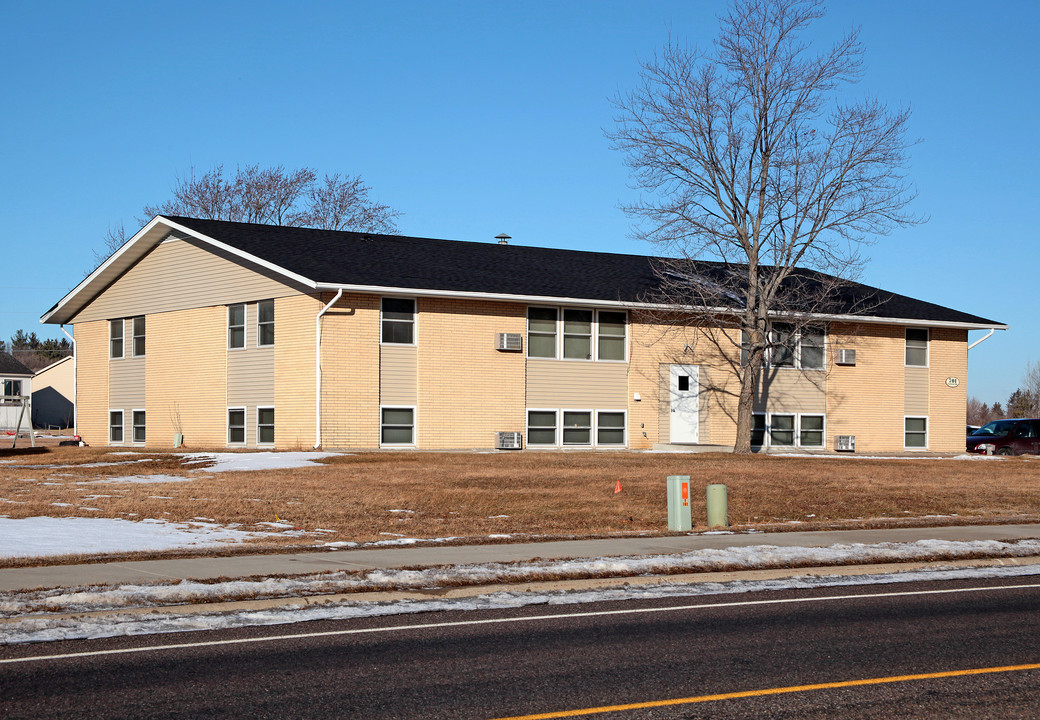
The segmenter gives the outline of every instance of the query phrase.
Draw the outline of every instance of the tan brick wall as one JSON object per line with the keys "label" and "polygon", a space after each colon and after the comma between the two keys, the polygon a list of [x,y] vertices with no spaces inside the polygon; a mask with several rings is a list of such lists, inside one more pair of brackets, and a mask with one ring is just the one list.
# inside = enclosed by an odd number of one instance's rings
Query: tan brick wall
{"label": "tan brick wall", "polygon": [[323,304],[315,297],[306,294],[275,299],[276,328],[274,349],[275,355],[275,448],[310,449],[316,443],[315,422],[315,351],[315,319]]}
{"label": "tan brick wall", "polygon": [[[379,442],[379,295],[345,294],[322,319],[322,446],[328,448],[375,448]],[[335,295],[324,294],[322,304],[328,303]]]}
{"label": "tan brick wall", "polygon": [[497,332],[526,333],[526,305],[459,300],[419,298],[417,322],[418,382],[417,440],[419,448],[493,448],[495,431],[525,431],[525,353],[495,351],[495,336]]}
{"label": "tan brick wall", "polygon": [[76,343],[76,431],[88,445],[106,445],[108,441],[108,398],[109,394],[108,373],[108,324],[106,320],[79,323],[74,326],[74,336]]}
{"label": "tan brick wall", "polygon": [[[967,331],[941,328],[933,328],[930,333],[929,362],[929,450],[940,452],[963,452],[965,448],[964,436],[965,432],[967,396]],[[951,376],[959,381],[957,387],[951,389],[945,382]]]}
{"label": "tan brick wall", "polygon": [[176,432],[183,433],[185,447],[222,447],[226,445],[226,371],[227,319],[225,306],[218,306],[147,315],[146,389],[147,445],[157,447],[172,447]]}

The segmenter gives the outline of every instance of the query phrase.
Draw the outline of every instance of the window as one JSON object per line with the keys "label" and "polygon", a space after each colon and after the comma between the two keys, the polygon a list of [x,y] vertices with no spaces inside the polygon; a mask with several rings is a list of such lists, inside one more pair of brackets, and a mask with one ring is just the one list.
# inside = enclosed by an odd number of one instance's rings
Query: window
{"label": "window", "polygon": [[799,419],[800,430],[799,443],[802,447],[824,447],[824,415],[802,415]]}
{"label": "window", "polygon": [[556,358],[556,340],[557,310],[553,308],[529,307],[528,312],[528,356],[533,357]]}
{"label": "window", "polygon": [[233,349],[245,348],[245,304],[228,305],[228,348]]}
{"label": "window", "polygon": [[[627,352],[627,314],[622,311],[595,311],[591,309],[565,308],[528,307],[528,357],[580,360],[625,361]],[[557,338],[562,336],[562,343],[558,343]]]}
{"label": "window", "polygon": [[597,445],[625,445],[625,412],[597,412]]}
{"label": "window", "polygon": [[275,410],[271,407],[257,407],[257,444],[273,444],[275,437]]}
{"label": "window", "polygon": [[[22,396],[22,381],[14,379],[3,380],[3,396]],[[2,401],[2,404],[12,406],[20,406],[23,401],[12,397],[12,399]]]}
{"label": "window", "polygon": [[593,311],[587,310],[565,309],[563,313],[563,357],[570,359],[592,359],[592,337]]}
{"label": "window", "polygon": [[556,445],[556,423],[557,415],[556,411],[529,410],[528,414],[527,445]]}
{"label": "window", "polygon": [[[804,327],[797,330],[789,323],[772,323],[769,335],[770,346],[763,354],[763,365],[775,367],[797,367],[803,369],[824,369],[826,330],[821,327]],[[750,337],[745,331],[741,331],[740,362],[742,367],[747,365],[750,352]]]}
{"label": "window", "polygon": [[110,443],[123,443],[123,411],[119,410],[112,410],[110,414],[109,428],[110,432],[109,439]]}
{"label": "window", "polygon": [[246,442],[245,421],[245,408],[230,408],[228,411],[228,444],[243,444]]}
{"label": "window", "polygon": [[923,449],[927,448],[927,417],[907,417],[904,419],[905,431],[905,437],[904,444],[906,449]]}
{"label": "window", "polygon": [[414,330],[415,300],[398,298],[383,298],[381,302],[382,321],[381,342],[397,344],[414,344]]}
{"label": "window", "polygon": [[123,346],[124,330],[124,324],[122,319],[110,321],[110,358],[115,359],[123,358],[124,354]]}
{"label": "window", "polygon": [[754,414],[752,420],[751,440],[750,441],[751,446],[760,447],[765,445],[766,417],[764,414]]}
{"label": "window", "polygon": [[598,360],[625,360],[626,350],[626,331],[627,317],[624,312],[600,311],[598,315]]}
{"label": "window", "polygon": [[928,367],[928,352],[929,330],[926,328],[907,328],[905,334],[905,364],[908,366],[913,366]]}
{"label": "window", "polygon": [[142,444],[146,442],[146,412],[143,410],[132,410],[132,434],[133,442]]}
{"label": "window", "polygon": [[381,408],[381,445],[414,445],[414,408]]}
{"label": "window", "polygon": [[270,346],[274,344],[274,300],[267,300],[258,302],[258,338],[257,342],[258,346]]}
{"label": "window", "polygon": [[145,354],[145,316],[139,316],[132,319],[132,355],[135,357],[143,357]]}
{"label": "window", "polygon": [[591,429],[591,421],[592,413],[588,411],[563,411],[563,445],[590,445],[592,436]]}
{"label": "window", "polygon": [[769,432],[769,442],[771,446],[795,446],[795,415],[782,414],[773,414],[771,418]]}

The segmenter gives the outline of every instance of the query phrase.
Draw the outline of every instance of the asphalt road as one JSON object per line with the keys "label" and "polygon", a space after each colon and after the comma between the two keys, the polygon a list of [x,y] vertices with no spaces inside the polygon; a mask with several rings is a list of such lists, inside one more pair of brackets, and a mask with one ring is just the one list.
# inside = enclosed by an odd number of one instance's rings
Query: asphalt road
{"label": "asphalt road", "polygon": [[[500,718],[552,712],[554,717],[639,718],[1040,718],[1040,586],[1034,577],[995,581],[881,585],[616,603],[527,607],[510,611],[429,613],[374,619],[6,647],[0,649],[0,716],[7,718]],[[947,672],[937,679],[906,677]],[[731,696],[757,690],[758,696]]]}

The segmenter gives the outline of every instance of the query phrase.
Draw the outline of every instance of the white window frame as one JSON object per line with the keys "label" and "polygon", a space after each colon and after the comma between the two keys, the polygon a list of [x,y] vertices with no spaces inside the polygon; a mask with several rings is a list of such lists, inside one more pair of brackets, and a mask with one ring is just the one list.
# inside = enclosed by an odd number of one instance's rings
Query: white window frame
{"label": "white window frame", "polygon": [[[763,351],[763,366],[777,369],[813,371],[826,371],[828,362],[827,357],[829,342],[829,329],[824,322],[819,325],[809,324],[794,331],[793,355],[791,364],[777,365],[773,362],[773,355],[779,348],[774,346],[774,323],[770,321],[767,333],[770,345]],[[805,366],[802,361],[803,331],[811,328],[819,329],[822,334],[823,342],[821,348],[821,365],[817,367]],[[747,333],[741,329],[740,334],[740,367],[746,367],[750,344]],[[781,325],[788,324],[781,321]]]}
{"label": "white window frame", "polygon": [[[912,327],[906,327],[904,335],[904,367],[925,368],[930,367],[930,328]],[[910,331],[921,331],[922,329],[925,333],[925,361],[923,365],[915,364],[909,364],[907,361],[907,351],[911,347],[907,344],[910,340],[907,336]]]}
{"label": "white window frame", "polygon": [[[22,390],[23,384],[21,378],[5,378],[0,381],[0,394],[6,397],[17,398],[22,397]],[[0,400],[0,405],[7,406],[21,406],[24,402],[20,399],[11,399],[9,400]]]}
{"label": "white window frame", "polygon": [[[144,357],[146,353],[146,319],[144,315],[140,315],[130,319],[131,329],[131,357]],[[141,324],[141,331],[138,335],[138,320]],[[138,340],[140,340],[141,351],[138,353]]]}
{"label": "white window frame", "polygon": [[[797,442],[799,447],[810,448],[818,448],[822,449],[826,447],[827,439],[827,422],[826,413],[812,412],[798,414],[797,425]],[[802,421],[802,417],[818,417],[822,419],[822,426],[820,430],[809,430],[809,432],[821,432],[821,441],[819,445],[805,445],[802,441],[802,436],[803,432]]]}
{"label": "white window frame", "polygon": [[[799,433],[797,414],[792,412],[778,412],[774,413],[769,413],[767,419],[767,445],[770,447],[793,448],[798,447]],[[791,418],[791,427],[776,430],[779,432],[791,432],[791,443],[774,443],[773,437],[774,429],[774,418],[778,417]]]}
{"label": "white window frame", "polygon": [[[558,415],[559,441],[561,447],[593,447],[595,440],[595,410],[588,408],[561,408]],[[565,418],[567,413],[589,413],[589,441],[586,443],[568,443],[566,440],[566,431]],[[579,429],[584,429],[584,425]]]}
{"label": "white window frame", "polygon": [[[416,297],[398,296],[388,296],[380,296],[380,309],[379,340],[381,345],[404,347],[417,346],[418,325],[417,321],[418,309],[418,303]],[[412,305],[412,318],[410,321],[393,318],[389,319],[384,318],[384,310],[383,305],[385,300],[404,300],[411,301]],[[384,340],[384,322],[401,323],[410,323],[411,327],[411,343],[395,342]]]}
{"label": "white window frame", "polygon": [[[379,447],[415,447],[417,443],[417,432],[418,428],[417,407],[414,405],[403,405],[392,404],[390,405],[379,405]],[[411,435],[411,441],[406,443],[389,443],[383,441],[383,431],[384,427],[383,416],[383,410],[410,410],[412,414]],[[405,427],[404,425],[396,424],[391,424],[390,427]]]}
{"label": "white window frame", "polygon": [[[595,361],[597,353],[597,331],[598,327],[596,311],[590,308],[564,307],[561,311],[558,328],[560,333],[559,359],[563,360],[583,362]],[[566,332],[567,321],[566,317],[567,313],[587,313],[589,317],[589,333]],[[588,337],[589,351],[586,357],[566,357],[567,337],[580,338]]]}
{"label": "white window frame", "polygon": [[[227,350],[244,350],[247,346],[246,329],[248,320],[247,315],[247,304],[243,303],[234,303],[227,306]],[[241,325],[237,324],[232,324],[232,308],[242,307],[242,320]],[[241,328],[242,336],[242,340],[240,345],[236,345],[232,344],[233,330],[237,328]]]}
{"label": "white window frame", "polygon": [[[808,412],[804,413],[784,412],[767,413],[763,412],[753,412],[752,433],[754,432],[754,418],[760,417],[764,418],[763,442],[759,445],[752,442],[751,446],[758,448],[792,448],[825,449],[827,440],[827,417],[825,412]],[[773,422],[773,416],[794,417],[793,444],[776,444],[772,442]],[[806,445],[801,442],[802,426],[802,420],[803,416],[821,417],[823,421],[821,445]]]}
{"label": "white window frame", "polygon": [[[628,421],[627,410],[615,409],[597,409],[594,414],[593,422],[594,422],[593,440],[595,447],[605,447],[628,448]],[[600,425],[600,413],[619,414],[622,416],[622,441],[620,444],[616,443],[601,443],[599,439]],[[613,430],[618,429],[611,427],[607,429]]]}
{"label": "white window frame", "polygon": [[[259,447],[263,446],[268,447],[275,445],[276,440],[264,441],[261,438],[261,427],[269,427],[261,423],[261,411],[268,410],[275,412],[275,406],[257,406],[256,411],[256,445]],[[276,439],[275,431],[277,419],[276,413],[270,426],[273,435]]]}
{"label": "white window frame", "polygon": [[[146,427],[147,421],[146,410],[142,408],[131,409],[131,443],[135,445],[145,445],[147,441],[147,434]],[[145,424],[139,425],[136,422],[137,418],[136,416],[138,412],[144,415]],[[139,426],[141,428],[145,438],[141,440],[137,440],[137,430]]]}
{"label": "white window frame", "polygon": [[[904,418],[904,450],[913,452],[928,451],[930,439],[929,437],[930,429],[929,416],[907,415]],[[925,424],[924,435],[924,446],[909,446],[905,443],[909,431],[907,430],[906,421],[911,419],[917,419],[924,420]],[[913,431],[915,435],[921,434],[920,431]]]}
{"label": "white window frame", "polygon": [[[228,446],[240,447],[248,444],[248,435],[247,431],[248,425],[248,412],[246,406],[233,406],[226,409],[226,438]],[[230,416],[232,412],[242,412],[242,426],[232,426]],[[231,433],[233,427],[242,429],[242,441],[232,440]]]}
{"label": "white window frame", "polygon": [[[261,300],[256,303],[256,343],[257,347],[273,347],[275,343],[275,302],[272,298],[268,300]],[[261,321],[261,305],[269,303],[271,308],[272,319],[267,322]],[[272,337],[271,342],[262,342],[263,338],[263,327],[270,325]]]}
{"label": "white window frame", "polygon": [[[126,443],[125,424],[125,411],[122,409],[116,409],[110,408],[108,411],[108,445],[123,445]],[[112,431],[114,427],[119,427],[120,436],[120,440],[114,440]],[[113,423],[113,414],[119,413],[119,424],[118,426]]]}
{"label": "white window frame", "polygon": [[[527,322],[527,347],[526,356],[533,360],[557,360],[571,362],[588,362],[625,363],[629,362],[630,318],[627,310],[605,308],[601,309],[579,306],[528,305]],[[565,314],[568,310],[590,312],[592,317],[589,337],[590,347],[590,356],[586,358],[573,358],[564,356],[565,350]],[[535,356],[530,354],[531,343],[530,309],[539,309],[552,310],[556,312],[554,347],[554,355],[550,357],[546,356]],[[600,341],[601,337],[600,316],[603,312],[620,314],[625,317],[623,341],[624,350],[622,359],[605,359],[600,357]],[[620,336],[605,336],[612,339]],[[543,335],[548,333],[535,333]]]}
{"label": "white window frame", "polygon": [[[555,408],[539,408],[534,407],[525,409],[525,438],[528,447],[542,448],[557,447],[560,445],[560,420],[559,409]],[[552,413],[554,417],[554,424],[553,429],[554,437],[552,443],[532,443],[530,439],[530,431],[532,426],[530,424],[530,414],[531,412]],[[540,429],[547,429],[543,426],[534,426]]]}
{"label": "white window frame", "polygon": [[[124,319],[109,320],[109,359],[122,359],[126,356],[126,352],[125,344],[126,340],[125,325]],[[120,330],[120,334],[118,339],[119,345],[119,355],[114,354],[114,344],[116,340],[113,332],[117,326]]]}

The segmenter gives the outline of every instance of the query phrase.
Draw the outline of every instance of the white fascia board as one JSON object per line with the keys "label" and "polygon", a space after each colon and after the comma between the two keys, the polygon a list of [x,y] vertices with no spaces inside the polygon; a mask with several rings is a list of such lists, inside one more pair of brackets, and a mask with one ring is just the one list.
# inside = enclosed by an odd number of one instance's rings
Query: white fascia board
{"label": "white fascia board", "polygon": [[[573,305],[625,309],[653,309],[675,311],[682,311],[690,308],[678,305],[551,296],[489,293],[483,292],[438,290],[388,286],[371,286],[330,283],[316,283],[317,291],[339,291],[371,294],[450,298],[511,302],[520,302],[538,305]],[[847,321],[851,323],[859,323],[948,328],[972,330],[991,329],[1007,330],[1009,326],[1001,324],[984,324],[866,316],[822,314],[807,314],[801,317],[822,321]],[[732,308],[713,308],[706,311],[721,314],[736,314]]]}
{"label": "white fascia board", "polygon": [[[55,306],[41,317],[41,323],[56,322],[65,323],[76,313],[121,274],[141,258],[148,250],[162,242],[171,231],[178,232],[272,271],[277,274],[311,288],[315,287],[315,282],[267,261],[243,252],[175,222],[163,216],[156,216],[58,302]],[[70,310],[69,306],[84,294],[88,297],[74,310]]]}
{"label": "white fascia board", "polygon": [[186,234],[195,239],[220,249],[230,254],[262,267],[291,280],[310,288],[317,289],[317,285],[313,280],[292,272],[280,266],[245,252],[216,240],[208,236],[188,228],[166,218],[162,218],[165,224],[172,229]]}

